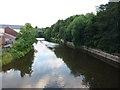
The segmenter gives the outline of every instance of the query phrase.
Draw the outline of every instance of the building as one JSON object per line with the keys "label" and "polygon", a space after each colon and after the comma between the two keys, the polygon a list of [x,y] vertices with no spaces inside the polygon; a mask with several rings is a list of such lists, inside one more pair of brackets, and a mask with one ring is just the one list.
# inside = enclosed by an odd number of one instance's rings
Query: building
{"label": "building", "polygon": [[15,43],[16,37],[17,35],[20,30],[21,27],[25,27],[24,26],[16,25],[1,25],[0,23],[0,47],[11,47],[11,45],[14,41]]}
{"label": "building", "polygon": [[16,37],[18,33],[12,29],[8,27],[6,27],[0,35],[0,43],[4,48],[5,45],[12,44],[16,39]]}

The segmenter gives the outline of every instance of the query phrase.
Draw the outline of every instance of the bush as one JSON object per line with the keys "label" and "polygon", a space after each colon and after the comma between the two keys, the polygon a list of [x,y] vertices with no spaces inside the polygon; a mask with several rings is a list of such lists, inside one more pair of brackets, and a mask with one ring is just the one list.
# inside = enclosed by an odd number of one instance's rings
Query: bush
{"label": "bush", "polygon": [[[35,35],[35,29],[33,28],[32,27],[30,24],[26,24],[25,28],[21,28],[20,30],[21,30],[17,37],[17,41],[12,44],[13,47],[9,50],[5,51],[3,51],[2,58],[2,65],[5,65],[11,62],[12,61],[24,56],[29,52],[32,48],[33,43],[37,41],[35,37],[36,33]],[[1,66],[1,62],[0,64]]]}
{"label": "bush", "polygon": [[55,38],[51,38],[51,41],[55,43],[61,43],[60,39]]}

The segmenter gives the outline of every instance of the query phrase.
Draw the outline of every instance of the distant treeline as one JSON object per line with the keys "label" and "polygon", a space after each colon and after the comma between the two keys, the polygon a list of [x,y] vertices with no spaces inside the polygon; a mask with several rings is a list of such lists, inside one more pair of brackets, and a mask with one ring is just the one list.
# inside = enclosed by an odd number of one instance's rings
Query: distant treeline
{"label": "distant treeline", "polygon": [[119,26],[120,16],[120,2],[110,2],[107,4],[103,5],[103,4],[98,7],[97,14],[95,15],[92,13],[88,13],[85,15],[75,15],[68,18],[64,20],[59,20],[54,24],[50,27],[43,28],[39,29],[38,27],[37,32],[37,37],[45,37],[45,39],[50,41],[57,42],[61,42],[61,39],[65,41],[65,42],[69,41],[74,43],[76,47],[85,46],[94,48],[103,50],[104,51],[111,53],[120,53],[120,30]]}

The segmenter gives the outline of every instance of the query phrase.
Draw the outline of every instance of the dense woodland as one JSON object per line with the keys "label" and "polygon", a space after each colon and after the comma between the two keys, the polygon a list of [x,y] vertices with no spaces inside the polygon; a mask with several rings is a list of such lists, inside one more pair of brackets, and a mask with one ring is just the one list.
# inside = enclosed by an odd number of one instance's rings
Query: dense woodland
{"label": "dense woodland", "polygon": [[68,18],[64,20],[59,20],[54,24],[50,27],[42,28],[37,28],[36,26],[37,32],[37,37],[45,37],[46,40],[59,43],[63,40],[66,42],[69,41],[69,42],[73,42],[77,48],[78,47],[85,46],[94,48],[99,49],[106,52],[113,53],[120,53],[120,30],[119,26],[120,16],[120,2],[110,2],[107,4],[103,5],[103,4],[98,7],[97,9],[97,13],[96,15],[92,13],[88,13],[85,15],[75,15]]}

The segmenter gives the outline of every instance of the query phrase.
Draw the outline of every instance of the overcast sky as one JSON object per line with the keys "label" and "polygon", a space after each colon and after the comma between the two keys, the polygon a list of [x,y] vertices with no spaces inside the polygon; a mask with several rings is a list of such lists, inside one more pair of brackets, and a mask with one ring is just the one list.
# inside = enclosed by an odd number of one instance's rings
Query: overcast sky
{"label": "overcast sky", "polygon": [[26,23],[30,23],[33,25],[31,26],[45,27],[50,26],[56,22],[60,19],[65,19],[70,16],[78,14],[84,14],[90,12],[95,12],[96,10],[95,6],[97,6],[101,4],[105,4],[108,3],[108,0],[1,0],[0,3],[0,24],[20,25],[24,25]]}

